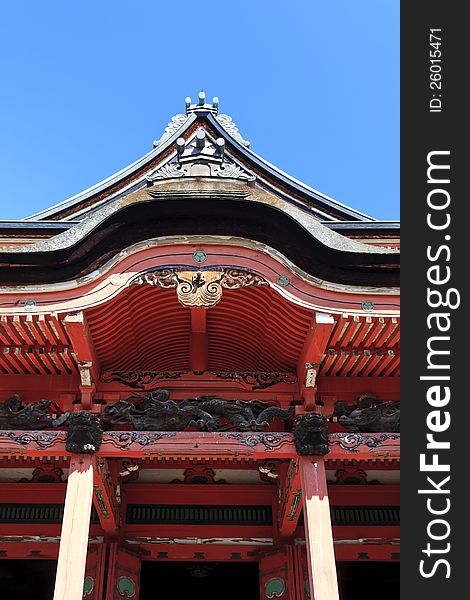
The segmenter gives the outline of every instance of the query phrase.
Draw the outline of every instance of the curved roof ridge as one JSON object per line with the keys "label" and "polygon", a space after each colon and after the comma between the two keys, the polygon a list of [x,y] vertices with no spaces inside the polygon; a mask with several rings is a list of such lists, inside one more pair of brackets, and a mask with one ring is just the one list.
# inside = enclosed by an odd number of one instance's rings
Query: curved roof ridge
{"label": "curved roof ridge", "polygon": [[[24,221],[37,220],[41,220],[55,211],[55,209],[66,208],[78,203],[80,199],[84,199],[105,188],[109,185],[122,179],[124,176],[132,173],[140,167],[143,166],[152,159],[158,156],[162,149],[159,145],[151,150],[135,161],[97,183],[82,191],[48,208],[22,219]],[[172,142],[176,132],[167,139],[166,147]],[[192,119],[192,122],[196,119]]]}
{"label": "curved roof ridge", "polygon": [[[95,205],[87,207],[91,210],[112,198],[127,193],[145,185],[145,179],[132,181],[126,186],[125,179],[155,159],[166,150],[198,119],[206,120],[219,134],[227,139],[239,153],[265,173],[269,183],[276,188],[276,181],[286,186],[295,193],[304,195],[306,201],[310,200],[319,204],[317,210],[321,212],[321,205],[324,204],[324,209],[332,221],[344,219],[362,222],[379,222],[379,220],[353,208],[319,191],[285,172],[254,152],[249,146],[249,142],[243,139],[231,117],[218,114],[218,98],[214,98],[211,105],[206,103],[204,92],[200,92],[198,103],[191,104],[191,98],[186,98],[186,115],[180,114],[172,118],[160,139],[154,143],[154,148],[134,162],[94,185],[48,208],[22,219],[24,222],[50,219],[64,211],[77,206],[76,212],[59,219],[65,221],[73,219],[80,210],[77,205],[113,185],[122,183],[122,187],[103,199],[98,200]],[[336,215],[330,211],[336,211]]]}

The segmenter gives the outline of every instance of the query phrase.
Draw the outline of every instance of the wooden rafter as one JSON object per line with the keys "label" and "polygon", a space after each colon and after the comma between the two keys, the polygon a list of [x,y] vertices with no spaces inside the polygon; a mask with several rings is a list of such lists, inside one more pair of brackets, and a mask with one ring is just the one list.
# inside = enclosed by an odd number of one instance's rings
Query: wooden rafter
{"label": "wooden rafter", "polygon": [[207,371],[208,363],[208,345],[207,322],[207,309],[204,307],[191,307],[191,321],[190,344],[189,354],[190,370],[196,373],[202,373]]}
{"label": "wooden rafter", "polygon": [[317,387],[316,380],[325,352],[335,324],[334,318],[330,315],[316,312],[310,325],[297,365],[297,375],[306,407],[312,409],[315,403],[316,387]]}
{"label": "wooden rafter", "polygon": [[82,395],[82,404],[84,408],[90,408],[93,394],[96,388],[100,373],[100,364],[86,319],[83,312],[66,314],[63,320],[63,324],[70,340],[76,357],[80,374],[81,383],[80,388]]}

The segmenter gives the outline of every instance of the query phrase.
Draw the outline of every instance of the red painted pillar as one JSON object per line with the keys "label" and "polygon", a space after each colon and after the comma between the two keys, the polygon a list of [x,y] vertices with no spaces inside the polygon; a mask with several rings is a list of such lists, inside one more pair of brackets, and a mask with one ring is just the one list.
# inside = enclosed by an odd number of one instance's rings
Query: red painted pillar
{"label": "red painted pillar", "polygon": [[338,600],[339,596],[330,512],[324,458],[314,456],[301,456],[299,466],[301,477],[304,522],[305,526],[309,583],[311,600]]}

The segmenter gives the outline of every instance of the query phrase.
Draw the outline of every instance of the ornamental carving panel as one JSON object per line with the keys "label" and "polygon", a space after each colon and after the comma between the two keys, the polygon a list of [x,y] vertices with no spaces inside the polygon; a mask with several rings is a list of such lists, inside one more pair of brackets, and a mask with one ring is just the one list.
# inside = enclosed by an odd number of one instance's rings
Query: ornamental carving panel
{"label": "ornamental carving panel", "polygon": [[100,416],[100,420],[103,425],[110,428],[116,425],[129,424],[137,431],[183,431],[190,426],[198,431],[217,431],[229,429],[234,429],[238,431],[261,431],[268,428],[270,422],[274,417],[287,421],[293,416],[293,409],[282,409],[270,404],[256,400],[247,401],[229,400],[211,396],[202,396],[185,399],[179,402],[171,401],[167,390],[155,390],[145,395],[133,396],[125,400],[120,400],[107,406]]}
{"label": "ornamental carving panel", "polygon": [[146,273],[139,276],[131,282],[135,285],[141,285],[146,284],[165,289],[176,289],[178,299],[184,307],[202,307],[209,308],[219,303],[222,297],[223,289],[237,289],[253,285],[260,286],[269,284],[263,278],[258,275],[245,271],[234,269],[194,270],[163,269]]}

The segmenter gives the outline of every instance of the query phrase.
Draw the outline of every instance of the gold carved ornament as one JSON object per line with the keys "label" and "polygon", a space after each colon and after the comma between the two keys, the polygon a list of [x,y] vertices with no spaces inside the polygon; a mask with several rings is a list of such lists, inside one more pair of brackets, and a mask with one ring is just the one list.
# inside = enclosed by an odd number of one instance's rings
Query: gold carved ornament
{"label": "gold carved ornament", "polygon": [[132,283],[136,285],[148,284],[165,289],[176,289],[178,299],[184,307],[202,307],[209,308],[219,303],[222,297],[223,289],[237,289],[253,285],[260,286],[269,284],[261,277],[249,272],[233,269],[223,269],[198,271],[192,270],[163,269],[139,275]]}

